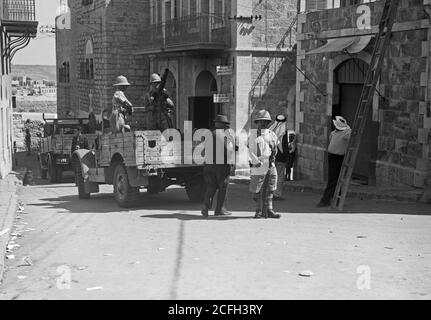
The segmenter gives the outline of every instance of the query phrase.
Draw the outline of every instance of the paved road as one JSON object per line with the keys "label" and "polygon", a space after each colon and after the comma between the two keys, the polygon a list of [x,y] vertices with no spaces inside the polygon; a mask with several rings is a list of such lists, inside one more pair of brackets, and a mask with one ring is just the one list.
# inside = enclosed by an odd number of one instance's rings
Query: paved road
{"label": "paved road", "polygon": [[[12,253],[17,257],[7,262],[8,269],[0,289],[0,299],[309,299],[373,299],[377,298],[400,299],[431,299],[431,206],[423,205],[354,200],[348,202],[349,213],[340,213],[313,208],[320,195],[311,193],[291,193],[287,201],[276,203],[276,209],[282,213],[282,220],[254,220],[252,203],[245,185],[232,185],[229,198],[229,209],[235,214],[228,218],[201,218],[198,206],[187,201],[184,190],[175,188],[161,195],[143,195],[139,207],[133,210],[120,210],[112,199],[112,187],[104,186],[101,193],[90,200],[78,201],[74,185],[70,182],[58,185],[38,185],[22,188],[19,196],[25,207],[24,214],[20,214],[14,229],[23,236],[15,240],[21,246]],[[314,272],[312,277],[300,277],[299,273],[308,270]],[[31,267],[24,260],[25,256],[31,258]]]}

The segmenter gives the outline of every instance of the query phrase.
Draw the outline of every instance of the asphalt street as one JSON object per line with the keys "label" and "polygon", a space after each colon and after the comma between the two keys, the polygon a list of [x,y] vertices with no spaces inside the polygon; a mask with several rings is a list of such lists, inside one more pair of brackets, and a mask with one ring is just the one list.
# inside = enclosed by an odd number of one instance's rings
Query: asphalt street
{"label": "asphalt street", "polygon": [[260,299],[431,299],[431,206],[406,203],[348,199],[345,213],[315,207],[320,195],[315,193],[289,193],[285,201],[275,203],[275,209],[282,214],[281,220],[255,220],[253,205],[246,185],[231,185],[227,208],[234,213],[229,217],[204,219],[200,214],[200,204],[189,203],[183,188],[172,188],[160,195],[148,195],[143,191],[139,207],[129,210],[119,209],[113,199],[111,186],[102,186],[101,193],[88,200],[79,200],[75,186],[70,178],[67,183],[54,185],[38,180],[35,185],[21,188],[19,198],[23,205],[23,212],[17,215],[11,245],[18,245],[11,250],[3,283],[0,287],[0,299]]}

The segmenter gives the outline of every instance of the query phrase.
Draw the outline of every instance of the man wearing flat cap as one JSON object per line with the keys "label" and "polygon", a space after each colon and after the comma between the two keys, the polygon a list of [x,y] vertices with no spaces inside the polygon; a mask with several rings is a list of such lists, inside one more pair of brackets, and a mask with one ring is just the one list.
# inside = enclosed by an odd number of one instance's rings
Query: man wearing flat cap
{"label": "man wearing flat cap", "polygon": [[[217,130],[228,130],[230,127],[230,123],[225,115],[217,115],[214,120],[213,141],[213,163],[204,165],[204,177],[206,184],[206,190],[204,198],[204,204],[201,212],[204,217],[208,217],[209,211],[212,207],[213,200],[217,191],[218,191],[216,208],[215,209],[215,216],[223,216],[232,215],[226,210],[225,205],[229,182],[230,173],[232,169],[232,165],[228,163],[228,153],[233,150],[233,144],[232,140],[228,139],[223,136],[223,143],[217,144],[217,139],[221,139],[217,134]],[[217,158],[217,153],[223,152],[223,163],[218,163]],[[217,145],[222,145],[223,145],[223,149],[218,150]]]}

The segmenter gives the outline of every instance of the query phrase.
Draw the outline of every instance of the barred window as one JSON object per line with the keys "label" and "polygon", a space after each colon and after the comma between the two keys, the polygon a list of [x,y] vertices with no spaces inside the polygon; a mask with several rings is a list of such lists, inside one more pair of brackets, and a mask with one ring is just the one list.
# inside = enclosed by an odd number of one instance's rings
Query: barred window
{"label": "barred window", "polygon": [[84,60],[80,65],[80,77],[81,79],[92,80],[94,79],[94,61],[93,42],[90,38],[86,43],[85,52],[85,56]]}

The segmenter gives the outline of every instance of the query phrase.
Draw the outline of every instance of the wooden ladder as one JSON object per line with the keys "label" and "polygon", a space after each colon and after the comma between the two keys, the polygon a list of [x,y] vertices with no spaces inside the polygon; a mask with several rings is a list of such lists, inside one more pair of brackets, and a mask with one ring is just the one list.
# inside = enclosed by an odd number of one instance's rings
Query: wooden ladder
{"label": "wooden ladder", "polygon": [[386,0],[384,6],[382,16],[379,25],[379,30],[376,38],[370,65],[362,91],[357,110],[347,151],[346,155],[344,159],[336,188],[332,202],[332,207],[342,211],[344,206],[345,200],[360,146],[363,133],[367,120],[367,116],[372,108],[373,97],[380,74],[384,58],[385,52],[389,43],[392,29],[396,16],[399,0]]}

